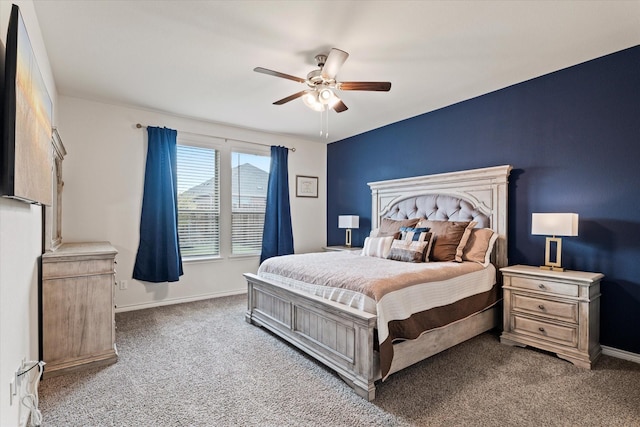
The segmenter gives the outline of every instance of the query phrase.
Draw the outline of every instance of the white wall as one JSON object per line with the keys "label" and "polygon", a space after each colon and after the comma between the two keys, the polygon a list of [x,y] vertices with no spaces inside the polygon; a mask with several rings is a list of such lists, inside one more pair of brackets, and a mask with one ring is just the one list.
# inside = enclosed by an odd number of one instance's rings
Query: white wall
{"label": "white wall", "polygon": [[[41,207],[7,199],[0,199],[0,426],[15,426],[24,421],[27,411],[15,400],[10,404],[9,382],[24,358],[28,360],[37,360],[39,355],[38,340],[38,267],[42,244]],[[0,38],[6,46],[6,35],[12,2],[19,6],[44,80],[56,113],[57,94],[37,18],[31,1],[0,1]]]}
{"label": "white wall", "polygon": [[[146,152],[146,130],[134,128],[136,123],[177,129],[180,137],[188,132],[271,145],[283,145],[297,149],[289,154],[289,174],[295,251],[300,252],[319,251],[326,242],[326,144],[308,141],[194,120],[162,113],[62,96],[59,101],[59,132],[68,153],[63,162],[63,175],[64,185],[62,207],[62,242],[85,241],[109,241],[119,250],[116,280],[128,280],[128,290],[116,290],[116,301],[119,311],[245,292],[247,287],[241,273],[257,271],[258,257],[227,257],[217,260],[184,263],[184,274],[178,283],[152,284],[131,280],[139,238],[139,225]],[[296,175],[319,176],[319,198],[295,198],[295,179]]]}

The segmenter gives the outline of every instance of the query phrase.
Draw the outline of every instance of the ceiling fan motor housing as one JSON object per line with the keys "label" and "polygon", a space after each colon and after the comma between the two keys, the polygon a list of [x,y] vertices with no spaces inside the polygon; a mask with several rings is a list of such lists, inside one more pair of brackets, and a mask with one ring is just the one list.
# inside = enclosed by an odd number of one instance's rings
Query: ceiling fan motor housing
{"label": "ceiling fan motor housing", "polygon": [[321,74],[321,69],[317,69],[312,71],[307,74],[307,82],[310,87],[314,87],[320,84],[322,84],[324,80]]}

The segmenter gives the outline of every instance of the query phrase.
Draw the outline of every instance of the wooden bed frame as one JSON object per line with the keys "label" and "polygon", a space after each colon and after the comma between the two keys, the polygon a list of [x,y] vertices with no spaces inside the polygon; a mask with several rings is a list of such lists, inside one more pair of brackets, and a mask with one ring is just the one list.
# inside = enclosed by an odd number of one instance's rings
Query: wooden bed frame
{"label": "wooden bed frame", "polygon": [[[375,399],[375,382],[381,378],[378,355],[374,348],[374,331],[376,327],[376,315],[359,310],[328,300],[283,286],[274,281],[261,278],[254,274],[246,273],[248,288],[248,307],[246,315],[246,322],[266,328],[335,371],[361,396],[369,400]],[[372,192],[372,228],[376,228],[382,218],[389,213],[396,203],[409,198],[429,194],[441,194],[457,197],[470,203],[490,218],[490,227],[499,234],[491,260],[498,269],[507,265],[507,184],[511,165],[368,183]],[[415,340],[409,340],[394,344],[394,355],[390,373],[396,372],[497,326],[501,320],[499,310],[495,306],[464,319],[425,333]]]}

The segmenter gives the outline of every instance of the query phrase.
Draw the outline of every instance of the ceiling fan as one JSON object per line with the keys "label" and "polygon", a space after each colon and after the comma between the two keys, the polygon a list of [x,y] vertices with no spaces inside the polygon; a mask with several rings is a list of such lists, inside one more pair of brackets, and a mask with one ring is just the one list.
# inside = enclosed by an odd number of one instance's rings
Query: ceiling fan
{"label": "ceiling fan", "polygon": [[333,47],[328,55],[320,54],[315,56],[319,68],[308,73],[306,79],[260,67],[253,68],[257,72],[283,78],[306,84],[309,88],[274,102],[273,105],[281,105],[298,98],[302,97],[303,102],[310,108],[317,111],[324,111],[332,107],[338,114],[348,109],[342,100],[336,95],[335,90],[354,91],[389,91],[391,87],[391,82],[362,82],[358,81],[342,82],[336,80],[337,73],[348,57],[349,53]]}

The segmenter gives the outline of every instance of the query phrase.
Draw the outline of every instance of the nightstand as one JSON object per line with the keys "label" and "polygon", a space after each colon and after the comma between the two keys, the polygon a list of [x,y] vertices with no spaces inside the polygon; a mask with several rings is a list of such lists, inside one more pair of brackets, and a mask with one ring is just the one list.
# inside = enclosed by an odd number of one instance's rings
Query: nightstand
{"label": "nightstand", "polygon": [[321,248],[325,251],[343,251],[348,252],[359,253],[362,251],[362,247],[348,247],[343,245],[341,246],[328,246]]}
{"label": "nightstand", "polygon": [[537,267],[517,265],[500,269],[503,275],[504,319],[501,342],[509,345],[530,346],[556,353],[558,357],[565,359],[580,367],[590,369],[602,352],[599,341],[600,303],[600,281],[604,276],[599,273],[572,271],[561,272],[544,270]]}

